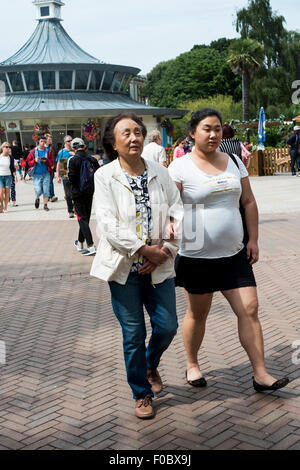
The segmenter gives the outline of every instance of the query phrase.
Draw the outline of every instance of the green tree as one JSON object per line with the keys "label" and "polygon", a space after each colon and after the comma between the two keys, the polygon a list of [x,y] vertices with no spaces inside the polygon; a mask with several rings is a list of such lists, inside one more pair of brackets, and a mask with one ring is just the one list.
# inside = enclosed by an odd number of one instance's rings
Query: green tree
{"label": "green tree", "polygon": [[259,68],[263,66],[264,56],[263,46],[256,41],[251,39],[238,39],[233,41],[229,49],[227,62],[235,72],[242,76],[243,88],[243,120],[249,120],[250,92],[250,83],[251,77]]}
{"label": "green tree", "polygon": [[242,39],[254,39],[263,45],[266,58],[266,64],[269,68],[273,65],[281,65],[284,54],[283,41],[287,33],[284,27],[285,19],[283,16],[278,16],[273,12],[270,4],[270,0],[249,0],[248,7],[238,10],[236,18],[236,29],[240,34]]}
{"label": "green tree", "polygon": [[236,94],[239,87],[239,81],[230,69],[226,62],[224,54],[213,48],[204,45],[195,46],[191,51],[181,54],[175,59],[159,63],[147,76],[147,80],[143,90],[143,94],[148,97],[152,105],[167,107],[176,107],[186,101],[209,97],[217,94],[230,95]]}
{"label": "green tree", "polygon": [[233,120],[242,120],[242,102],[235,102],[231,96],[216,95],[212,97],[200,99],[193,101],[188,101],[183,103],[178,107],[180,108],[189,110],[189,113],[179,120],[175,120],[174,123],[175,130],[174,137],[175,140],[180,137],[183,137],[187,135],[187,125],[190,119],[192,113],[202,108],[210,107],[218,110],[221,112],[224,122],[229,122]]}

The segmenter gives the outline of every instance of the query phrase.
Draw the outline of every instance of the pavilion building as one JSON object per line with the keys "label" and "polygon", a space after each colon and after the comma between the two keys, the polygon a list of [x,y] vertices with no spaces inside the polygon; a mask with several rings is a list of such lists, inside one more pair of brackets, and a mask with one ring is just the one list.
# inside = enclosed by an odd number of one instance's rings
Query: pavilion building
{"label": "pavilion building", "polygon": [[[149,106],[143,99],[139,100],[139,89],[142,81],[137,74],[141,71],[134,67],[104,63],[81,49],[70,37],[62,25],[61,9],[64,4],[61,0],[33,0],[36,10],[37,26],[31,37],[18,52],[0,64],[0,84],[5,92],[1,94],[0,105],[0,139],[11,141],[15,139],[19,141],[20,145],[33,144],[32,136],[34,127],[38,124],[47,124],[56,144],[61,143],[64,135],[85,137],[84,129],[90,120],[99,124],[100,134],[109,117],[125,111],[132,111],[142,118],[149,132],[160,127],[160,123],[166,119],[179,118],[185,115],[186,111],[182,110]],[[89,142],[90,149],[96,146],[99,142]]]}

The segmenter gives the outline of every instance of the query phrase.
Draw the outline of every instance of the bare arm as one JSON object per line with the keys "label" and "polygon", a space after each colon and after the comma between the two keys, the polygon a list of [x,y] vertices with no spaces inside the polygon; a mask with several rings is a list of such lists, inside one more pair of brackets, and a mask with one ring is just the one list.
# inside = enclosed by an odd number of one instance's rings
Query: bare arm
{"label": "bare arm", "polygon": [[247,254],[248,258],[252,257],[250,264],[253,264],[258,261],[259,257],[258,238],[258,210],[255,198],[252,191],[249,179],[249,177],[241,178],[242,190],[242,196],[241,201],[243,206],[245,210],[245,218],[248,232],[249,236],[249,241],[247,245]]}

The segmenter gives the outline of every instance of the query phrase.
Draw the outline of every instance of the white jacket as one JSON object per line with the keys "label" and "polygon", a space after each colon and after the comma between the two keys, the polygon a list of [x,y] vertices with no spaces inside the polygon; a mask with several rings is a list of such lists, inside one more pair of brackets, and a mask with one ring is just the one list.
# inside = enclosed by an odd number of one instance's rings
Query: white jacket
{"label": "white jacket", "polygon": [[[126,176],[121,168],[118,158],[112,162],[97,170],[95,174],[95,209],[97,220],[97,233],[100,239],[97,252],[91,268],[91,275],[106,281],[114,281],[124,285],[129,275],[136,252],[145,244],[136,235],[136,210],[135,197]],[[148,189],[152,213],[152,244],[163,242],[172,254],[167,261],[153,271],[152,276],[152,284],[157,284],[175,276],[174,265],[174,259],[180,246],[183,214],[183,207],[178,189],[170,177],[167,169],[160,164],[145,160],[144,159],[148,174]],[[174,221],[177,233],[177,239],[167,242],[163,241],[165,236],[165,227],[171,216]]]}

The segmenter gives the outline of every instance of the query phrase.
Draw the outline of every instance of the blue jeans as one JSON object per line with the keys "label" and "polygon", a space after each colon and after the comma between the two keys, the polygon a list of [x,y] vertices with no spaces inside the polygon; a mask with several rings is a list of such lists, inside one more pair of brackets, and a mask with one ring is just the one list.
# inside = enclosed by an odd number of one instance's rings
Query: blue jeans
{"label": "blue jeans", "polygon": [[33,178],[33,182],[35,194],[36,198],[39,198],[42,194],[44,198],[48,198],[49,196],[50,179],[50,175],[48,171],[47,173],[41,174],[34,174]]}
{"label": "blue jeans", "polygon": [[[123,336],[123,347],[128,383],[132,390],[134,399],[143,398],[148,395],[154,396],[150,384],[147,379],[147,368],[156,369],[163,353],[169,346],[176,333],[178,325],[176,311],[176,304],[174,279],[169,279],[153,287],[150,275],[141,275],[137,273],[130,273],[126,284],[122,285],[113,281],[108,283],[111,291],[112,305],[115,314],[122,328]],[[152,332],[147,349],[145,344],[146,336],[146,328],[143,307],[144,305],[150,317]]]}
{"label": "blue jeans", "polygon": [[52,199],[55,195],[54,190],[54,186],[53,181],[54,175],[50,176],[49,194],[49,198]]}
{"label": "blue jeans", "polygon": [[10,175],[6,175],[8,176],[0,176],[0,188],[7,188],[7,189],[11,187],[12,176]]}

